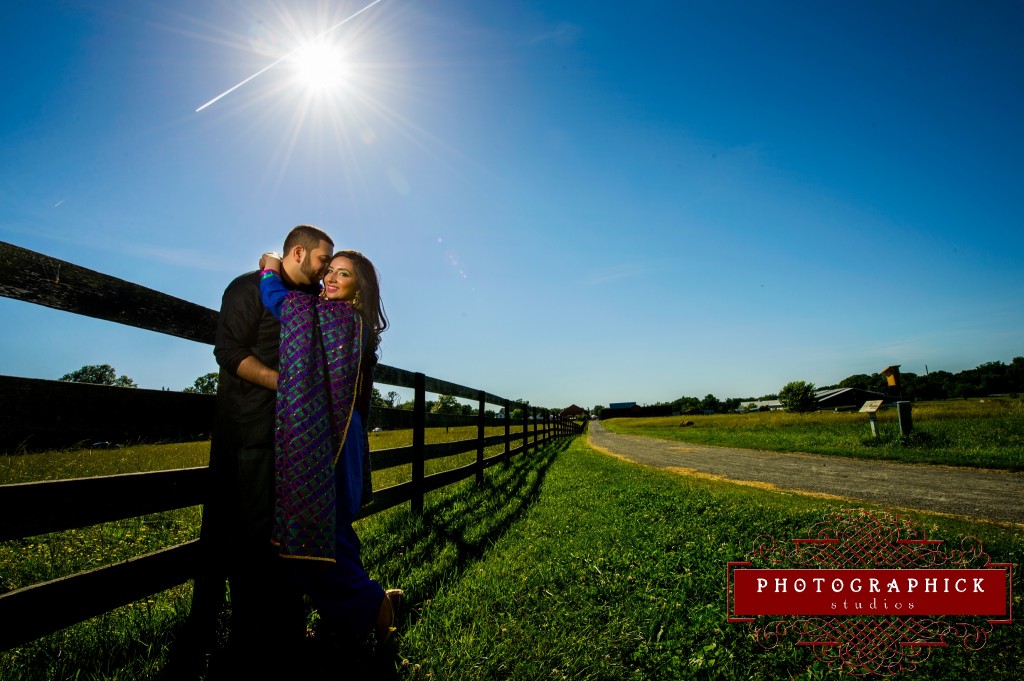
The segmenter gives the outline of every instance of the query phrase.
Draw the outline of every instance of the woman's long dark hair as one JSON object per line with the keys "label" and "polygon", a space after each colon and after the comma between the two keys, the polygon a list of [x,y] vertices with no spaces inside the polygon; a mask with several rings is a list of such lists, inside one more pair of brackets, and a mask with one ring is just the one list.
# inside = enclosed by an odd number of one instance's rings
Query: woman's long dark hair
{"label": "woman's long dark hair", "polygon": [[380,344],[381,335],[388,327],[388,322],[380,295],[379,278],[376,268],[366,256],[356,250],[343,250],[337,252],[332,256],[331,260],[338,257],[345,257],[351,260],[353,264],[356,278],[358,302],[354,304],[364,323],[371,329],[371,350],[375,355]]}

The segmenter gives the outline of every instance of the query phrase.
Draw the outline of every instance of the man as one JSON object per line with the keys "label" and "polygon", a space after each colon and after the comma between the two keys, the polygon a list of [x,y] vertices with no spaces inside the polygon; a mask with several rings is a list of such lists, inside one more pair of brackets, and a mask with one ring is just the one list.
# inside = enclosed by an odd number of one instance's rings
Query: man
{"label": "man", "polygon": [[[225,290],[217,326],[214,351],[220,370],[210,461],[211,487],[205,507],[202,537],[217,574],[227,574],[232,612],[230,625],[232,648],[242,663],[263,666],[282,651],[282,646],[297,645],[305,631],[302,596],[270,542],[274,508],[274,434],[280,323],[263,307],[259,292],[260,272],[254,271],[237,277]],[[306,224],[293,228],[285,240],[281,275],[287,287],[317,294],[320,279],[332,256],[333,240],[320,229]]]}

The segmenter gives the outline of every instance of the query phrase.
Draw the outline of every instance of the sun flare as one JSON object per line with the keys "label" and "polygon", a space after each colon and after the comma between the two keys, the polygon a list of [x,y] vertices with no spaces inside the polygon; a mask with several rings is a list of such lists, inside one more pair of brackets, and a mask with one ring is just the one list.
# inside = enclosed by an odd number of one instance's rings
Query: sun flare
{"label": "sun flare", "polygon": [[292,57],[297,79],[309,90],[313,92],[321,92],[333,90],[343,85],[346,79],[346,66],[340,50],[336,47],[324,42],[316,42],[300,50]]}

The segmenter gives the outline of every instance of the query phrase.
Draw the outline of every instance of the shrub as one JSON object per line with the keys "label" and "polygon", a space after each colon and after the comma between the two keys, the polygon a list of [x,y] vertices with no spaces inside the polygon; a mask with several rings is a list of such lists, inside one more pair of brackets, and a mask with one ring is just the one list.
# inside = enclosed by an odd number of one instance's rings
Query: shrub
{"label": "shrub", "polygon": [[815,388],[814,384],[801,381],[794,381],[785,385],[779,392],[779,401],[787,411],[803,413],[804,412],[811,412],[816,410],[816,402],[814,394]]}

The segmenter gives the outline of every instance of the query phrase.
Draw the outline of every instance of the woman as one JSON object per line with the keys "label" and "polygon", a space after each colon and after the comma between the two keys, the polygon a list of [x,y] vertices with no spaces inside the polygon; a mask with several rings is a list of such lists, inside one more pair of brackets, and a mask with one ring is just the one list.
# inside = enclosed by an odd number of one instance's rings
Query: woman
{"label": "woman", "polygon": [[294,573],[323,618],[362,637],[373,628],[379,641],[386,640],[394,630],[395,617],[403,594],[400,590],[385,591],[368,576],[360,560],[360,541],[351,526],[361,506],[370,501],[371,492],[368,443],[363,425],[369,413],[373,372],[381,334],[389,325],[380,299],[378,275],[372,263],[358,251],[346,250],[334,254],[325,274],[320,297],[287,289],[280,276],[280,259],[266,254],[260,285],[261,298],[269,311],[281,321],[276,441],[276,486],[274,541],[283,557],[296,559]]}

